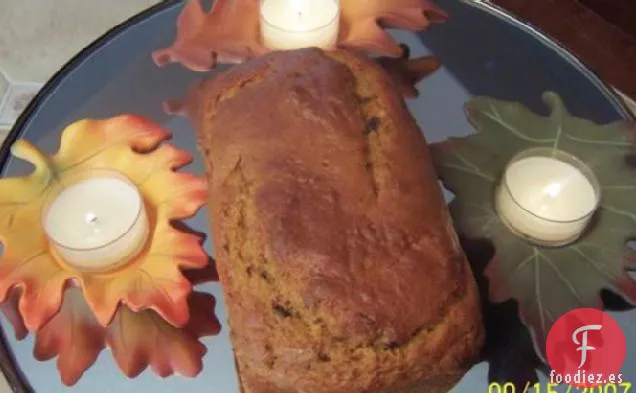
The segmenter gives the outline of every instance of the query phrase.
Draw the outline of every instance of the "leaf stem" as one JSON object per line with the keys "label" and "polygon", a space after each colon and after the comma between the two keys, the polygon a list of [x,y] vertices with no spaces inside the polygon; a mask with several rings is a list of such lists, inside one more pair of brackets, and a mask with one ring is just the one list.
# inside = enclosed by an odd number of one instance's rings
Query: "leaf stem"
{"label": "leaf stem", "polygon": [[57,182],[58,180],[57,172],[54,164],[50,157],[43,152],[36,146],[27,140],[23,139],[18,139],[11,147],[11,154],[16,157],[30,163],[34,166],[34,175],[44,178],[49,182],[49,181],[53,180]]}

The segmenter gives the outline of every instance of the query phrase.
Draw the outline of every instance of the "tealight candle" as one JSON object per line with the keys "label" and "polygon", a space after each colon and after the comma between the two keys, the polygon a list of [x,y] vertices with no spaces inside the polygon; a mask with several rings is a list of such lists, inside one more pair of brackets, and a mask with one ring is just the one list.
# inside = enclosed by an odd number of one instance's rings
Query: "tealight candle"
{"label": "tealight candle", "polygon": [[261,32],[264,44],[270,49],[287,50],[311,47],[327,49],[335,46],[338,38],[340,9],[338,0],[261,0],[260,17]]}
{"label": "tealight candle", "polygon": [[578,239],[585,230],[600,202],[600,186],[592,171],[583,163],[575,157],[565,152],[550,148],[536,148],[523,151],[513,158],[506,168],[501,183],[496,192],[495,205],[499,215],[512,231],[539,245],[556,247],[570,243]]}
{"label": "tealight candle", "polygon": [[143,199],[136,186],[122,174],[108,170],[91,170],[83,173],[71,180],[66,178],[62,180],[64,187],[59,193],[51,196],[43,212],[43,222],[44,230],[58,254],[68,264],[79,269],[104,271],[114,269],[131,260],[144,246],[149,230],[148,220],[144,206]]}

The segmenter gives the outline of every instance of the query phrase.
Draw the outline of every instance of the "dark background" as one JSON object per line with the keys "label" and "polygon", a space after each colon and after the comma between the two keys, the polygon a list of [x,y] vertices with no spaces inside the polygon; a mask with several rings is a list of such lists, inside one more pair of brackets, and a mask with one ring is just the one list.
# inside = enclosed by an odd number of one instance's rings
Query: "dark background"
{"label": "dark background", "polygon": [[512,13],[521,19],[534,25],[561,43],[572,51],[604,80],[632,98],[636,100],[636,0],[491,0],[491,2]]}

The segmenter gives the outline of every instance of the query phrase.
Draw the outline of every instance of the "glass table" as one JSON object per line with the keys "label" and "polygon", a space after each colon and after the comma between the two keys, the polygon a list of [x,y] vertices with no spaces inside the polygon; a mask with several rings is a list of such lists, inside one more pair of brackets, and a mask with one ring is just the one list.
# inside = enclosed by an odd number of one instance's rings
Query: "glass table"
{"label": "glass table", "polygon": [[[473,95],[487,95],[506,100],[518,101],[544,115],[547,110],[540,98],[545,90],[559,92],[572,114],[601,123],[630,118],[629,112],[610,90],[575,58],[545,36],[495,8],[483,3],[436,0],[452,16],[446,24],[435,26],[425,33],[392,32],[396,38],[410,46],[413,57],[433,52],[442,62],[444,67],[419,85],[420,97],[407,103],[428,140],[433,143],[452,135],[465,135],[473,131],[463,114],[463,105]],[[60,132],[68,123],[83,118],[102,118],[124,113],[134,113],[158,122],[172,131],[174,144],[193,153],[196,160],[184,170],[199,173],[203,171],[201,158],[196,151],[194,132],[186,119],[165,114],[161,105],[164,100],[182,97],[193,82],[205,76],[189,71],[177,64],[159,69],[150,58],[151,51],[168,46],[174,38],[176,19],[184,3],[180,1],[165,1],[116,27],[79,54],[51,79],[19,119],[0,151],[0,164],[3,176],[27,174],[31,167],[9,156],[9,147],[18,138],[27,138],[49,154],[57,151]],[[219,335],[202,339],[208,349],[203,370],[195,379],[173,377],[162,380],[147,370],[135,379],[129,380],[120,373],[107,350],[103,351],[95,364],[70,391],[90,393],[167,392],[179,391],[239,393],[227,328],[225,324]],[[6,344],[25,380],[35,392],[54,393],[69,391],[61,382],[54,361],[38,362],[33,358],[33,335],[20,342],[13,339],[11,326],[2,318]],[[627,337],[627,358],[623,370],[627,380],[636,381],[636,310],[611,313],[622,326]],[[456,393],[488,392],[490,366],[484,362],[476,365],[451,392]],[[200,289],[214,294],[218,299],[217,315],[224,325],[226,317],[221,287],[217,283],[205,285]],[[207,213],[205,209],[188,222],[195,229],[208,232]],[[511,347],[506,350],[510,359],[523,355]],[[209,241],[206,247],[214,254]]]}

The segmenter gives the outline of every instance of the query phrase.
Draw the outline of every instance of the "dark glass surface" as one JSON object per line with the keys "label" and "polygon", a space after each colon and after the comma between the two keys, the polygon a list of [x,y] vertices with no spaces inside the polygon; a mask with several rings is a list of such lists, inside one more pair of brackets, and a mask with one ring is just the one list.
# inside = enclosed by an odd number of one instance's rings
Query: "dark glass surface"
{"label": "dark glass surface", "polygon": [[[628,112],[600,81],[574,58],[539,33],[484,4],[459,2],[455,0],[437,0],[452,17],[446,25],[436,25],[423,34],[395,32],[397,38],[411,47],[413,56],[433,52],[442,60],[445,67],[419,85],[421,96],[408,104],[429,141],[438,141],[452,135],[465,135],[473,131],[463,115],[463,105],[472,95],[489,95],[502,99],[519,101],[542,113],[547,113],[540,98],[543,91],[552,90],[560,93],[572,114],[603,123],[629,117]],[[19,120],[0,152],[2,175],[22,175],[30,170],[29,166],[8,156],[9,145],[17,138],[27,138],[46,152],[53,153],[58,147],[60,131],[69,123],[80,118],[110,116],[122,113],[136,113],[160,123],[174,132],[173,143],[193,153],[196,161],[185,169],[200,174],[204,168],[195,146],[194,131],[185,119],[164,114],[161,105],[163,100],[181,97],[192,83],[204,75],[191,72],[178,65],[157,69],[150,56],[151,51],[169,45],[174,37],[175,21],[184,2],[165,2],[118,27],[80,54],[50,81]],[[109,352],[103,351],[97,362],[70,391],[90,393],[171,392],[176,391],[238,393],[237,384],[221,291],[219,284],[207,284],[201,288],[210,291],[219,299],[217,313],[224,326],[219,336],[202,339],[208,348],[202,373],[195,379],[176,377],[161,380],[148,371],[133,380],[126,379],[116,367]],[[484,362],[476,365],[451,392],[456,393],[488,392],[488,376],[503,375],[502,367],[523,361],[529,356],[517,347],[524,339],[524,329],[495,320],[491,326],[509,345],[497,349],[498,357],[491,368]],[[26,378],[36,392],[55,393],[69,391],[61,384],[54,361],[40,363],[32,357],[33,336],[21,342],[12,340],[11,328],[3,318],[2,325],[7,332],[9,346]],[[636,380],[636,311],[612,313],[624,329],[628,342],[627,359],[622,370],[628,380]],[[188,223],[194,228],[206,232],[209,228],[204,209]],[[565,393],[565,386],[557,391]],[[207,247],[213,253],[209,241]]]}

